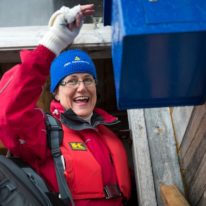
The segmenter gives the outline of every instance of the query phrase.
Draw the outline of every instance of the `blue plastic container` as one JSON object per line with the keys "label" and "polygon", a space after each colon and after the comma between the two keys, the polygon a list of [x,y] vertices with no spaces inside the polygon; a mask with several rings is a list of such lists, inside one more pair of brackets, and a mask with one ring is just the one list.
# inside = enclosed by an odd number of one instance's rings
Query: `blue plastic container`
{"label": "blue plastic container", "polygon": [[105,0],[104,7],[108,9],[104,11],[104,18],[106,26],[111,23],[112,27],[112,55],[114,71],[117,102],[119,109],[155,107],[173,106],[194,105],[203,104],[206,99],[206,0],[124,0]]}

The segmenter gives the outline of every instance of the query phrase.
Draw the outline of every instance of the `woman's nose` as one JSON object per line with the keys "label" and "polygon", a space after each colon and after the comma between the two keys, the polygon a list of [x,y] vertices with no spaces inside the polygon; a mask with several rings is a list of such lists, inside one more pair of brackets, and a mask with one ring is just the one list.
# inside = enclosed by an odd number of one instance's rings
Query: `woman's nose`
{"label": "woman's nose", "polygon": [[77,90],[81,91],[82,90],[86,89],[86,87],[83,81],[78,81]]}

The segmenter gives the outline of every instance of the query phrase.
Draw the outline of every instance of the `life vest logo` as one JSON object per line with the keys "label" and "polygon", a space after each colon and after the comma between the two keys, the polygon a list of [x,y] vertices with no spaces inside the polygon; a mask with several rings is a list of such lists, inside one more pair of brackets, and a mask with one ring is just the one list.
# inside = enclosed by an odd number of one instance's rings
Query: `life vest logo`
{"label": "life vest logo", "polygon": [[84,143],[80,142],[70,142],[69,145],[70,145],[72,150],[81,151],[86,151],[87,149],[86,145]]}
{"label": "life vest logo", "polygon": [[77,55],[74,60],[77,61],[81,60],[80,59]]}

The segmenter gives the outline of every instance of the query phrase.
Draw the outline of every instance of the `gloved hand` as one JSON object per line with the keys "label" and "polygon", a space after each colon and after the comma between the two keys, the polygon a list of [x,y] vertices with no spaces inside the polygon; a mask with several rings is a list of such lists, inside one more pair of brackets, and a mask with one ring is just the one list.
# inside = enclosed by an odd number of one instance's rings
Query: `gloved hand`
{"label": "gloved hand", "polygon": [[52,15],[49,21],[49,27],[50,27],[48,32],[39,43],[43,45],[52,51],[57,55],[64,49],[73,42],[74,39],[78,34],[82,25],[82,17],[83,15],[81,11],[81,7],[82,6],[78,5],[70,9],[70,8],[67,7],[63,7]]}

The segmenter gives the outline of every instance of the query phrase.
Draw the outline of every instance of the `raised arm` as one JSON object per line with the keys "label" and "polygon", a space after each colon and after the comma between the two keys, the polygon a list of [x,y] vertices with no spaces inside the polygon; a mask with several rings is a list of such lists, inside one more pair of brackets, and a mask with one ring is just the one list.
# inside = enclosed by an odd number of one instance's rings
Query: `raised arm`
{"label": "raised arm", "polygon": [[64,7],[53,14],[50,20],[50,28],[48,32],[41,41],[39,46],[32,51],[21,51],[21,63],[15,66],[4,74],[0,82],[0,138],[5,146],[14,154],[20,156],[25,159],[35,157],[41,158],[46,157],[46,135],[44,119],[44,113],[38,108],[36,106],[37,101],[42,91],[42,88],[49,74],[50,65],[53,59],[64,49],[73,42],[74,39],[78,34],[82,24],[82,16],[93,14],[93,5],[80,6],[80,5],[71,9]]}

